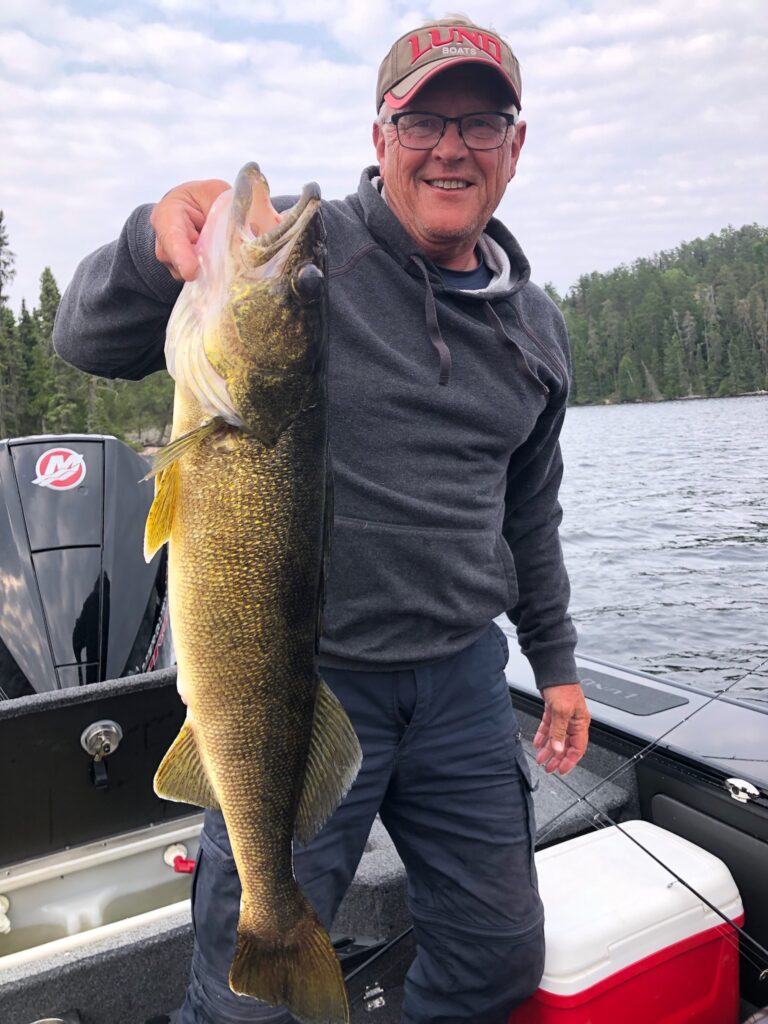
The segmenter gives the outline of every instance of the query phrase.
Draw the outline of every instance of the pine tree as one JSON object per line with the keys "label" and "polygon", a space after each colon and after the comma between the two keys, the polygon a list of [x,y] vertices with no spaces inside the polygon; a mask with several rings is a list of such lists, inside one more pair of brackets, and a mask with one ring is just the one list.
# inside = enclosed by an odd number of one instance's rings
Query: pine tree
{"label": "pine tree", "polygon": [[18,343],[13,315],[7,304],[6,288],[15,275],[14,264],[15,258],[9,247],[7,231],[4,220],[4,213],[0,209],[0,439],[14,435],[18,429],[19,408],[18,379],[19,370],[18,359]]}
{"label": "pine tree", "polygon": [[0,304],[0,439],[17,435],[20,431],[20,417],[22,410],[22,402],[19,386],[21,368],[18,337],[13,313],[6,307]]}
{"label": "pine tree", "polygon": [[23,299],[18,325],[19,343],[25,365],[25,394],[26,398],[22,433],[31,435],[46,433],[45,419],[48,403],[53,386],[52,359],[41,337],[39,325],[35,317],[28,309]]}
{"label": "pine tree", "polygon": [[7,285],[12,281],[15,276],[15,270],[14,268],[15,258],[14,254],[10,251],[7,231],[4,220],[4,212],[0,209],[0,308],[7,306],[7,296],[5,290]]}
{"label": "pine tree", "polygon": [[87,406],[88,376],[66,363],[54,352],[52,339],[55,317],[60,301],[60,293],[50,268],[46,267],[41,274],[39,305],[33,312],[37,327],[42,360],[48,363],[50,386],[47,393],[47,401],[41,402],[42,418],[42,430],[52,433],[85,432],[87,428]]}
{"label": "pine tree", "polygon": [[639,400],[643,391],[641,374],[631,353],[626,352],[620,362],[617,377],[617,391],[619,400],[623,402]]}

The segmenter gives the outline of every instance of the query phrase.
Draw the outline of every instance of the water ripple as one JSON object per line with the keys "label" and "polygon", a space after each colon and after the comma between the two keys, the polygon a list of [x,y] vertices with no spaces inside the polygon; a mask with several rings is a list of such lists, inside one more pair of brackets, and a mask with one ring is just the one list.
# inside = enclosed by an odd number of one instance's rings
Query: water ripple
{"label": "water ripple", "polygon": [[732,693],[764,705],[768,700],[768,665],[757,668],[768,656],[768,452],[768,397],[749,398],[569,409],[562,440],[566,470],[560,498],[565,512],[561,537],[573,587],[572,612],[580,632],[580,652],[716,692],[740,678]]}

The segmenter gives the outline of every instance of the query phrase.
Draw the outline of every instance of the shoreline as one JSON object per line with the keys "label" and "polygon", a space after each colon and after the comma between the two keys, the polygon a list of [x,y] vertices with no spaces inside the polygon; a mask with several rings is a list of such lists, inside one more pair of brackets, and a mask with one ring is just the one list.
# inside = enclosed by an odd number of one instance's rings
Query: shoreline
{"label": "shoreline", "polygon": [[749,397],[768,397],[768,390],[758,390],[730,395],[717,396],[713,395],[698,395],[694,394],[681,396],[673,398],[644,399],[624,400],[606,399],[599,401],[570,403],[567,408],[582,408],[627,405],[660,404],[673,402],[735,399]]}

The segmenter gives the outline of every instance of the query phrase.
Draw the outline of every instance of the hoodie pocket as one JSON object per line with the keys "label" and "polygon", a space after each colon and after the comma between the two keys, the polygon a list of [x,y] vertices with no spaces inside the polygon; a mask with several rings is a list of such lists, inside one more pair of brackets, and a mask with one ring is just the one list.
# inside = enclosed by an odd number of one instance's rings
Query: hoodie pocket
{"label": "hoodie pocket", "polygon": [[493,619],[517,602],[517,585],[512,554],[497,530],[461,530],[384,524],[338,515],[335,519],[325,618],[325,636],[328,651],[372,662],[381,657],[396,661],[419,660],[435,656],[436,638],[439,648],[458,650],[464,637],[469,643]]}
{"label": "hoodie pocket", "polygon": [[511,609],[517,602],[519,594],[516,569],[512,552],[503,536],[499,534],[497,540],[497,551],[500,562],[503,567],[507,586],[507,605],[505,610]]}

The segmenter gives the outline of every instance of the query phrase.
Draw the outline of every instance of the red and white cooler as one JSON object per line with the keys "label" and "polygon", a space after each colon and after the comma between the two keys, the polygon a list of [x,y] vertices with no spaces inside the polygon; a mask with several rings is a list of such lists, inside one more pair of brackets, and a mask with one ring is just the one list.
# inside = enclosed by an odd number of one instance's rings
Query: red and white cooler
{"label": "red and white cooler", "polygon": [[[510,1024],[737,1024],[739,1010],[737,933],[615,827],[610,827],[551,847],[536,855],[540,891],[545,909],[546,952],[544,974],[538,991],[509,1017]],[[743,924],[743,910],[739,893],[728,869],[719,859],[677,835],[640,820],[620,825],[735,923]]]}

